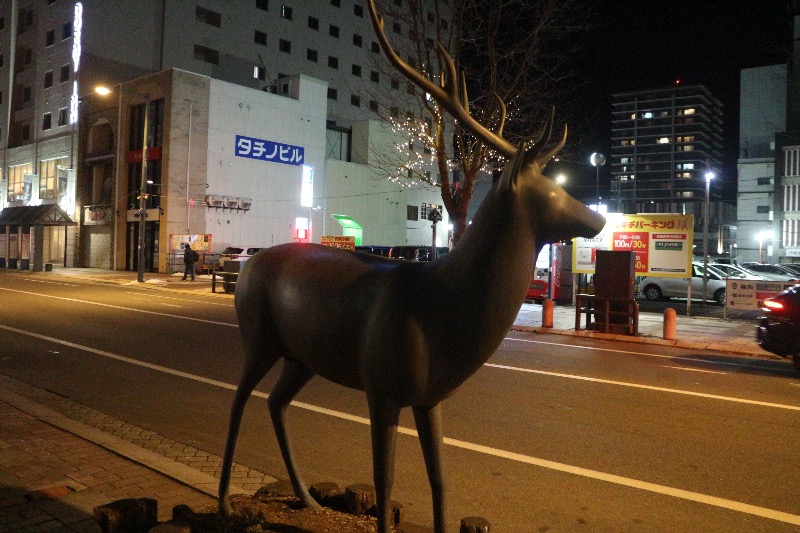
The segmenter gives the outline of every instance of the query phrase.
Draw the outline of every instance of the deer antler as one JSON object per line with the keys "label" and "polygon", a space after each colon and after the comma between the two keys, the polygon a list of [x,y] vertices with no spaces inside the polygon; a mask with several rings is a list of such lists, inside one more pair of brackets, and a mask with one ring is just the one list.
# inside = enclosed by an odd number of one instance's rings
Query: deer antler
{"label": "deer antler", "polygon": [[[500,120],[495,132],[488,129],[470,114],[466,93],[466,81],[458,76],[455,62],[441,43],[437,42],[437,54],[444,64],[446,72],[442,73],[441,85],[436,84],[408,64],[396,53],[385,34],[383,19],[378,15],[374,0],[368,0],[370,16],[379,42],[390,63],[413,83],[429,94],[469,130],[488,145],[507,157],[511,157],[517,152],[517,148],[502,137],[502,130],[505,122],[506,108],[501,98],[495,93],[500,109]],[[566,125],[561,141],[555,146],[546,152],[544,157],[540,155],[551,134],[555,109],[551,109],[542,135],[533,145],[526,157],[527,162],[537,161],[542,165],[562,149],[566,141],[567,131]],[[459,95],[459,78],[463,87]]]}

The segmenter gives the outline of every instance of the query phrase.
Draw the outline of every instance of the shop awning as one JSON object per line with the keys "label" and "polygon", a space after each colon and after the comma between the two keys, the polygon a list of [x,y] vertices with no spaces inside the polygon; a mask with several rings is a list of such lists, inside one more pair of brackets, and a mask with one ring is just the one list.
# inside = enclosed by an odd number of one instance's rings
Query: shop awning
{"label": "shop awning", "polygon": [[28,227],[38,225],[63,226],[72,225],[76,225],[58,204],[45,204],[36,206],[24,206],[8,207],[0,211],[0,227],[11,226],[19,226]]}

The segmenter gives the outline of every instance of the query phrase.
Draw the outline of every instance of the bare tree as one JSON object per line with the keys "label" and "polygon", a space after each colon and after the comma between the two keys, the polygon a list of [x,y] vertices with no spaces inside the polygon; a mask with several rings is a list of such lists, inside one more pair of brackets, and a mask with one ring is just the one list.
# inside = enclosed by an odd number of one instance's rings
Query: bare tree
{"label": "bare tree", "polygon": [[[442,84],[447,63],[438,48],[454,59],[456,91],[465,108],[487,130],[503,135],[516,144],[543,122],[549,107],[558,103],[561,116],[569,116],[569,99],[576,55],[587,32],[591,15],[585,4],[572,0],[406,0],[402,2],[383,0],[377,10],[386,22],[385,34],[403,59],[435,84]],[[380,111],[399,136],[410,140],[396,146],[406,164],[391,166],[398,161],[397,154],[378,160],[377,164],[395,180],[411,179],[440,187],[444,206],[454,227],[453,241],[457,243],[466,228],[468,211],[476,181],[502,165],[503,158],[455,120],[449,119],[437,101],[410,84],[397,82],[395,69],[385,62],[375,67],[392,80],[394,93],[378,93],[371,87],[371,102],[380,101],[383,105],[373,107],[373,111]],[[407,109],[401,109],[398,91],[414,97],[406,100]],[[375,10],[375,0],[371,0],[370,8]]]}

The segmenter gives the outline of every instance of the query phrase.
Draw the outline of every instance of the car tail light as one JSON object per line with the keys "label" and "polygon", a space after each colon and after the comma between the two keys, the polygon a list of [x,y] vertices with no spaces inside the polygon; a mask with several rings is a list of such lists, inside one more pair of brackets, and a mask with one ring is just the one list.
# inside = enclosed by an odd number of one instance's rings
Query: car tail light
{"label": "car tail light", "polygon": [[763,301],[762,305],[765,309],[777,311],[777,310],[781,310],[785,307],[782,302],[776,300],[768,299]]}

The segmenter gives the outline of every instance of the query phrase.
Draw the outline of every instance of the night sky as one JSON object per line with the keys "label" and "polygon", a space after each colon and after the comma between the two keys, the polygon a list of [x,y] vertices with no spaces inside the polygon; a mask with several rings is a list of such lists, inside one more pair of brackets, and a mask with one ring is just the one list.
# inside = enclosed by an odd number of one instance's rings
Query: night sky
{"label": "night sky", "polygon": [[[593,30],[585,60],[588,80],[585,128],[580,128],[581,142],[590,153],[596,150],[608,154],[610,146],[610,98],[612,93],[669,86],[679,79],[683,85],[703,84],[723,103],[724,125],[723,179],[728,198],[735,198],[736,164],[738,141],[739,71],[743,68],[785,63],[791,40],[791,16],[787,14],[787,0],[609,0],[601,3],[597,27]],[[589,165],[580,181],[595,183],[594,168]],[[584,195],[586,191],[576,190],[572,194]]]}

